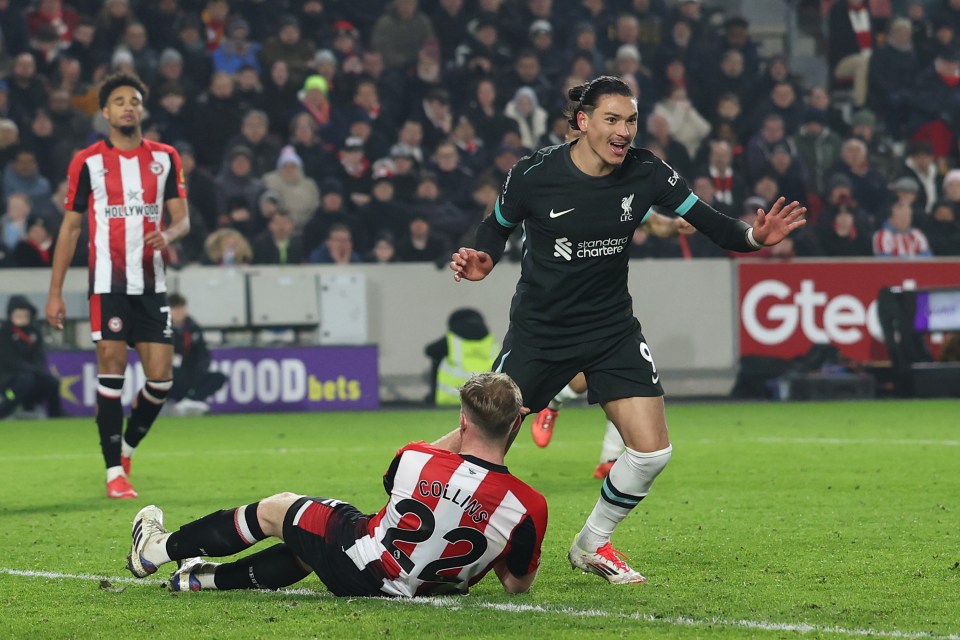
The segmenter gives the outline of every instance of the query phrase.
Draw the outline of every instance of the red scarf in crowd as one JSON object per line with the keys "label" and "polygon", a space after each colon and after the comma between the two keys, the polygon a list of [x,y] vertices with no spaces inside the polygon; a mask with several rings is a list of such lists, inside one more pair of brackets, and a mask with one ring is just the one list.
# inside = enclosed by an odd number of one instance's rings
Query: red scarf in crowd
{"label": "red scarf in crowd", "polygon": [[862,51],[870,51],[872,48],[872,33],[870,15],[865,5],[858,10],[849,10],[848,15],[860,49]]}
{"label": "red scarf in crowd", "polygon": [[733,206],[733,196],[732,192],[733,182],[733,171],[728,167],[724,172],[722,176],[717,169],[711,166],[709,172],[712,179],[716,194],[715,199],[720,202],[729,206]]}

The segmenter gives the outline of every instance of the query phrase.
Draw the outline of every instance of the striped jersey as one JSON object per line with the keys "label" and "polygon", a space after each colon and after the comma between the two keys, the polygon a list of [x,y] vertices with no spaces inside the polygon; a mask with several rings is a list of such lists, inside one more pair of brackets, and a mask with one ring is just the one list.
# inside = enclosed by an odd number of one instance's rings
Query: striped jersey
{"label": "striped jersey", "polygon": [[540,493],[510,474],[506,467],[418,442],[407,445],[398,452],[384,477],[384,485],[391,498],[386,506],[369,520],[367,537],[362,537],[346,552],[360,569],[378,560],[386,574],[381,589],[386,595],[409,597],[445,593],[465,593],[502,558],[513,575],[523,577],[539,567],[542,542],[547,523],[546,500]]}
{"label": "striped jersey", "polygon": [[144,242],[145,236],[152,231],[162,229],[164,204],[168,200],[187,197],[179,154],[171,146],[146,140],[134,150],[122,151],[113,146],[109,140],[103,140],[88,147],[73,157],[68,170],[68,187],[65,204],[66,210],[87,215],[89,230],[89,294],[111,293],[135,295],[166,292],[165,269],[167,257],[165,252],[156,251]]}

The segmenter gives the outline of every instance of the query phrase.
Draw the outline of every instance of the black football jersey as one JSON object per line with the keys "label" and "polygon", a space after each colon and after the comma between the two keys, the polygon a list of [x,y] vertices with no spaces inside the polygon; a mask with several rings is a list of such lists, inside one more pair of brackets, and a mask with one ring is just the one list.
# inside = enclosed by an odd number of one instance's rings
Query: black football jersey
{"label": "black football jersey", "polygon": [[633,234],[653,205],[684,215],[698,200],[679,173],[645,149],[629,149],[622,164],[607,176],[589,176],[576,167],[570,154],[573,143],[544,148],[520,160],[509,172],[491,218],[504,234],[521,225],[523,236],[521,275],[511,307],[511,326],[533,344],[556,345],[557,338],[598,339],[636,328],[627,282],[629,247]]}

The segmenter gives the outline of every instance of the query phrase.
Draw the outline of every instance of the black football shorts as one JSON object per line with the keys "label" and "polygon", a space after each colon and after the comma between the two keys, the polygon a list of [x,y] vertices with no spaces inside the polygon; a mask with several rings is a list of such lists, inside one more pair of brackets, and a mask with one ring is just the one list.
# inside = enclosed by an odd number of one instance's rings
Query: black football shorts
{"label": "black football shorts", "polygon": [[170,310],[165,292],[139,295],[115,294],[93,294],[89,297],[90,311],[91,333],[94,343],[103,340],[115,340],[127,342],[131,346],[144,342],[172,344],[173,331],[171,321]]}
{"label": "black football shorts", "polygon": [[570,341],[556,348],[531,347],[522,334],[511,328],[506,335],[501,353],[494,363],[493,370],[509,374],[520,388],[525,406],[533,412],[541,411],[565,385],[579,372],[585,372],[588,388],[588,401],[593,404],[629,397],[655,397],[664,395],[659,373],[638,322],[635,329],[626,333],[596,340]]}

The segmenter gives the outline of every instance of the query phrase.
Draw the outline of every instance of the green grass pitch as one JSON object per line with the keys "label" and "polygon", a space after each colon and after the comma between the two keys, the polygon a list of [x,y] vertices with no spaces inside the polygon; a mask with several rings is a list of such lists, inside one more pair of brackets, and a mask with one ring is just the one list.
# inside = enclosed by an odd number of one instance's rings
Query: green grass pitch
{"label": "green grass pitch", "polygon": [[434,439],[456,425],[456,411],[384,411],[372,413],[225,416],[187,419],[161,418],[134,460],[133,481],[142,497],[131,501],[107,501],[95,427],[91,419],[0,423],[0,638],[602,638],[960,638],[960,403],[952,400],[811,404],[669,404],[668,419],[675,448],[673,459],[649,496],[620,527],[613,541],[650,580],[646,585],[613,586],[569,569],[565,551],[598,496],[599,482],[592,478],[604,425],[599,409],[569,408],[562,411],[554,441],[543,451],[532,445],[527,424],[507,460],[511,470],[546,494],[551,514],[540,575],[530,594],[508,597],[491,574],[467,596],[413,601],[334,599],[313,576],[287,592],[166,593],[157,578],[134,582],[125,569],[131,518],[142,505],[155,502],[165,510],[168,529],[204,514],[286,490],[347,500],[372,513],[384,504],[380,478],[394,452],[409,440]]}

